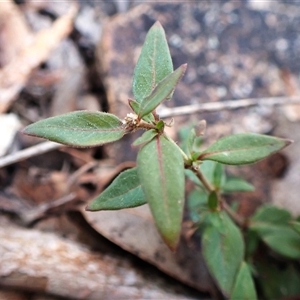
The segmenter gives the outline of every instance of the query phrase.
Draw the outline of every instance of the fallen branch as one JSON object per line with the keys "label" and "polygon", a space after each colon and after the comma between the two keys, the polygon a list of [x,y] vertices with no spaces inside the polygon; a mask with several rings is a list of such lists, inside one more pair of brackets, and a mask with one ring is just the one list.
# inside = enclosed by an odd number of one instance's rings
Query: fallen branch
{"label": "fallen branch", "polygon": [[281,105],[300,104],[300,96],[296,96],[294,97],[281,97],[259,98],[250,98],[238,100],[232,100],[217,102],[202,103],[172,108],[167,108],[165,107],[158,111],[160,117],[164,118],[185,115],[196,113],[212,112],[224,110],[231,110],[245,108],[253,106],[276,106]]}
{"label": "fallen branch", "polygon": [[76,193],[71,193],[58,199],[48,203],[44,203],[32,208],[27,210],[23,210],[19,215],[21,217],[22,221],[25,225],[28,225],[36,220],[43,217],[46,213],[52,209],[60,207],[75,200],[77,197]]}
{"label": "fallen branch", "polygon": [[43,142],[41,143],[28,148],[6,156],[2,158],[0,158],[0,168],[29,158],[57,149],[64,146],[60,144],[52,142],[46,141],[48,142]]}
{"label": "fallen branch", "polygon": [[52,233],[47,233],[32,229],[26,229],[16,226],[0,215],[0,255],[1,259],[0,270],[0,286],[12,289],[45,293],[71,299],[84,299],[88,300],[109,299],[172,299],[176,300],[183,299],[195,299],[187,294],[186,289],[181,289],[178,293],[178,285],[169,283],[153,272],[150,276],[143,276],[143,270],[137,270],[125,256],[103,255],[93,252],[73,241],[59,237]]}

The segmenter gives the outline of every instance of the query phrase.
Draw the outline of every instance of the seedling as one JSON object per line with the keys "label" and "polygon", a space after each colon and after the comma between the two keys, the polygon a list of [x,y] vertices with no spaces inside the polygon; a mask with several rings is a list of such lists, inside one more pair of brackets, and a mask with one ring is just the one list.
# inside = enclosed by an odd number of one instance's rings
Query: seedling
{"label": "seedling", "polygon": [[[150,207],[156,226],[161,236],[170,249],[175,251],[179,241],[185,199],[184,195],[186,174],[198,185],[189,200],[189,205],[192,210],[192,217],[202,234],[203,254],[212,275],[225,295],[237,299],[256,299],[256,292],[249,265],[245,260],[245,244],[242,232],[238,226],[256,231],[263,239],[266,235],[258,221],[261,214],[256,215],[251,224],[241,221],[221,196],[225,193],[237,190],[247,191],[253,188],[249,183],[237,178],[226,178],[222,164],[235,165],[254,163],[282,149],[290,144],[290,140],[252,133],[237,134],[221,138],[206,149],[201,149],[198,145],[199,136],[203,134],[203,129],[197,134],[193,128],[188,132],[184,150],[165,133],[166,124],[156,112],[156,108],[164,101],[170,100],[178,83],[186,71],[187,65],[183,64],[174,71],[165,33],[160,23],[156,22],[149,30],[134,72],[133,81],[133,91],[134,99],[127,102],[133,111],[122,119],[110,113],[100,112],[77,111],[43,120],[30,125],[23,130],[25,134],[44,138],[67,145],[77,147],[97,146],[116,141],[133,132],[141,129],[145,131],[132,145],[139,148],[136,167],[120,173],[107,189],[87,206],[87,210],[91,211],[120,209],[139,206],[147,203]],[[299,240],[299,223],[294,223],[293,237]],[[275,237],[267,235],[267,243],[271,244]],[[292,257],[300,257],[299,249]]]}

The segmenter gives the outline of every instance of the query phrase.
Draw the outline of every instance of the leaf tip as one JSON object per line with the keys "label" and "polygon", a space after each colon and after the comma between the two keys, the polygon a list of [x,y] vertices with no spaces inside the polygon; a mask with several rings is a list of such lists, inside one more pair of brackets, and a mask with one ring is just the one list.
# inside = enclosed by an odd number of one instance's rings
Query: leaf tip
{"label": "leaf tip", "polygon": [[162,26],[160,22],[161,21],[156,21],[153,25],[153,27],[157,27],[162,28]]}
{"label": "leaf tip", "polygon": [[182,73],[181,78],[183,77],[186,71],[187,67],[187,63],[183,64],[178,68],[180,68]]}
{"label": "leaf tip", "polygon": [[92,211],[92,210],[89,205],[85,207],[85,211]]}
{"label": "leaf tip", "polygon": [[281,139],[283,142],[283,146],[277,151],[279,151],[285,148],[294,143],[294,140],[288,139],[281,138],[283,139]]}
{"label": "leaf tip", "polygon": [[100,208],[98,209],[93,208],[93,202],[89,204],[85,207],[85,211],[93,212],[102,210]]}
{"label": "leaf tip", "polygon": [[27,126],[19,131],[23,134],[28,134],[27,131],[27,127],[29,126]]}
{"label": "leaf tip", "polygon": [[37,135],[33,129],[32,131],[32,126],[34,123],[30,125],[29,125],[19,131],[22,132],[20,133],[31,136],[40,137],[38,134]]}
{"label": "leaf tip", "polygon": [[163,239],[165,243],[172,252],[175,253],[178,247],[179,242],[179,238],[175,239],[176,240],[171,240],[166,237],[162,236]]}

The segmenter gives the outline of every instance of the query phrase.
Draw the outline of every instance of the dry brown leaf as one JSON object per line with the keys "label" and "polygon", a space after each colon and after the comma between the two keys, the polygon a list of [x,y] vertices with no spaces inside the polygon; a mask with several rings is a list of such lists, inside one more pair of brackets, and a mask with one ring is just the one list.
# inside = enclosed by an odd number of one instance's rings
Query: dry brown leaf
{"label": "dry brown leaf", "polygon": [[12,187],[16,195],[23,199],[35,204],[50,202],[63,196],[68,192],[68,186],[67,182],[68,174],[64,172],[54,171],[49,173],[48,170],[38,169],[40,168],[31,167],[29,170],[21,168],[19,168],[15,176],[14,181]]}
{"label": "dry brown leaf", "polygon": [[164,272],[173,277],[189,285],[202,291],[213,292],[214,286],[207,270],[199,249],[196,247],[188,247],[185,242],[181,243],[176,253],[171,252],[161,239],[153,222],[151,214],[147,205],[132,209],[126,209],[118,211],[112,211],[90,212],[83,211],[84,216],[91,226],[104,236],[124,249],[151,263]]}
{"label": "dry brown leaf", "polygon": [[5,0],[1,1],[0,10],[0,67],[3,67],[17,57],[20,51],[25,47],[29,45],[32,40],[33,36],[23,15],[16,4],[11,0]]}
{"label": "dry brown leaf", "polygon": [[57,45],[63,39],[71,32],[72,28],[73,20],[77,12],[77,6],[73,2],[67,14],[56,20],[50,28],[39,31],[34,38],[32,43],[27,47],[23,48],[17,58],[0,70],[0,113],[5,112],[9,107],[12,102],[26,83],[31,72],[43,62],[46,60],[50,53]]}

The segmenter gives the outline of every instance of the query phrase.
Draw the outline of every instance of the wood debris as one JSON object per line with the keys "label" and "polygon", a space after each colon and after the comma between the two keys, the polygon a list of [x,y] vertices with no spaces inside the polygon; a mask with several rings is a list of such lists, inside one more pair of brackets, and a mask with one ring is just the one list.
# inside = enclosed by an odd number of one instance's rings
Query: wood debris
{"label": "wood debris", "polygon": [[45,61],[51,52],[58,44],[62,40],[69,35],[73,27],[73,20],[77,12],[77,5],[72,4],[67,14],[57,19],[49,29],[44,29],[37,33],[30,44],[19,50],[18,56],[0,70],[0,113],[6,112],[21,90],[25,85],[32,71]]}

